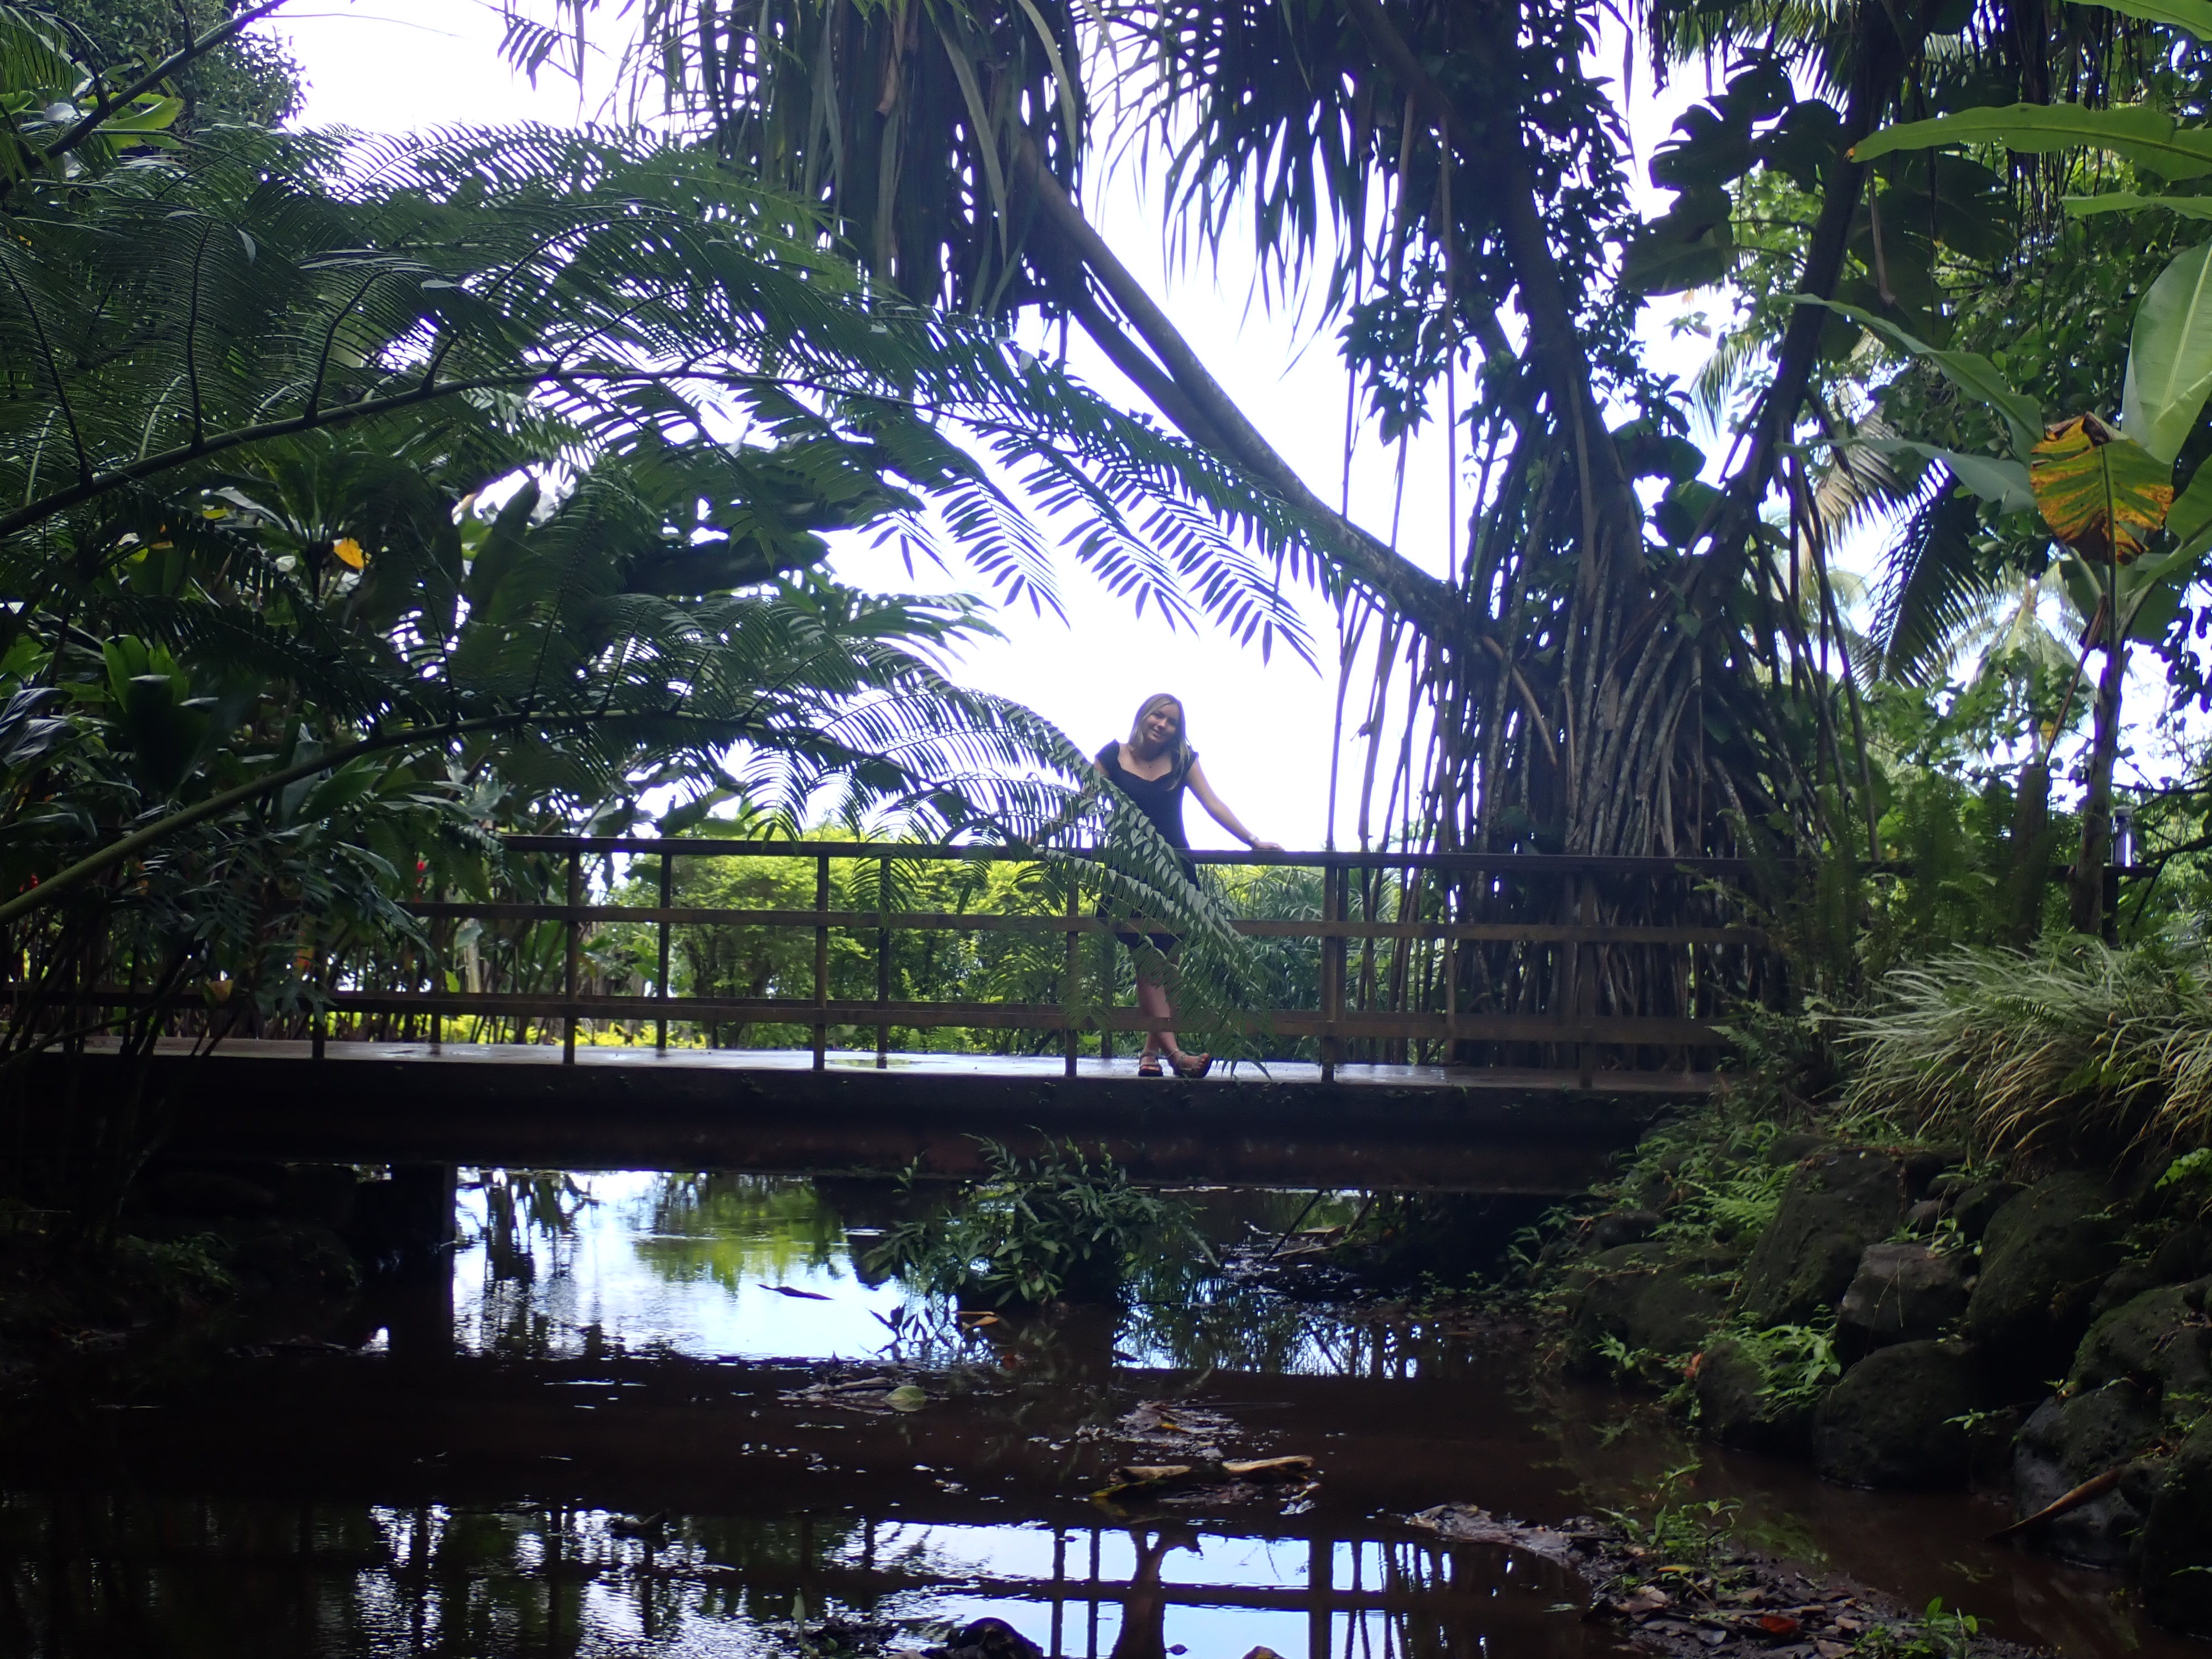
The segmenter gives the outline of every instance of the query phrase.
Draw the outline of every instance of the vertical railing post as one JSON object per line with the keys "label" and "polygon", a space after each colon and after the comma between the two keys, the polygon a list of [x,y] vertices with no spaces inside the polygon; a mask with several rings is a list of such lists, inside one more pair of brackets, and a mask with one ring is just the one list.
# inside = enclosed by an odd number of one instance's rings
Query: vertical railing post
{"label": "vertical railing post", "polygon": [[[1115,1006],[1118,987],[1118,962],[1115,953],[1117,943],[1110,928],[1102,927],[1098,935],[1098,996],[1102,1012]],[[1099,1055],[1102,1064],[1110,1063],[1114,1057],[1113,1033],[1110,1025],[1102,1018],[1099,1033]]]}
{"label": "vertical railing post", "polygon": [[812,1066],[817,1073],[826,1069],[829,930],[826,919],[830,908],[830,861],[829,854],[817,854],[816,906],[818,919],[815,931],[814,997],[818,1016],[812,1028]]}
{"label": "vertical railing post", "polygon": [[1079,915],[1080,882],[1072,864],[1067,869],[1068,888],[1065,908],[1067,929],[1065,935],[1064,974],[1061,998],[1064,1024],[1064,1077],[1073,1079],[1078,1073],[1079,1033],[1073,1011],[1077,998],[1079,968]]}
{"label": "vertical railing post", "polygon": [[[877,1000],[880,1009],[889,1005],[891,979],[890,908],[889,899],[892,879],[892,860],[888,854],[879,861],[877,944]],[[888,1067],[890,1024],[880,1017],[877,1028],[877,1068],[883,1071]]]}
{"label": "vertical railing post", "polygon": [[[1577,992],[1574,1004],[1574,1015],[1577,1024],[1586,1026],[1595,1013],[1598,969],[1598,945],[1586,939],[1577,944]],[[1583,927],[1595,927],[1597,919],[1596,878],[1587,876],[1582,880],[1577,919]],[[1588,1041],[1577,1040],[1577,1053],[1580,1086],[1586,1091],[1593,1085],[1595,1046]]]}
{"label": "vertical railing post", "polygon": [[672,927],[665,913],[672,908],[674,853],[665,849],[661,854],[658,887],[658,905],[664,914],[658,925],[658,949],[656,999],[662,1006],[656,1019],[656,1053],[665,1055],[667,1046],[668,1021],[665,1009],[670,995]]}
{"label": "vertical railing post", "polygon": [[[1458,1038],[1460,953],[1464,940],[1449,934],[1443,941],[1443,962],[1444,982],[1444,1039],[1441,1062],[1448,1066],[1455,1060]],[[1466,892],[1465,884],[1442,880],[1437,884],[1441,914],[1447,929],[1465,921],[1462,906],[1456,915],[1453,896]]]}
{"label": "vertical railing post", "polygon": [[1322,922],[1325,928],[1322,970],[1322,1000],[1325,1031],[1321,1042],[1321,1072],[1322,1083],[1334,1083],[1342,1043],[1335,1028],[1342,1018],[1346,957],[1342,925],[1346,909],[1347,872],[1333,863],[1324,865]]}
{"label": "vertical railing post", "polygon": [[567,899],[566,943],[564,969],[564,1000],[570,1006],[564,1016],[562,1064],[574,1064],[578,1018],[573,1006],[580,992],[581,930],[580,918],[575,914],[582,903],[582,870],[580,849],[572,847],[567,855]]}

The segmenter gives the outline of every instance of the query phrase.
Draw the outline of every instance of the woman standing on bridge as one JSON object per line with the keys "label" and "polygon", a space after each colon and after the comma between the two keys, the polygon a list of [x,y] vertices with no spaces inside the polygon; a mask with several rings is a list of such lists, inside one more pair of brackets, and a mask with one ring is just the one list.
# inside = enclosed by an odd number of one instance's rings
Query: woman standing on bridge
{"label": "woman standing on bridge", "polygon": [[[1173,848],[1188,850],[1189,845],[1183,823],[1182,802],[1185,789],[1196,795],[1211,817],[1228,832],[1255,850],[1280,851],[1279,844],[1255,838],[1212,788],[1188,741],[1183,708],[1178,697],[1164,693],[1148,697],[1139,708],[1127,739],[1108,744],[1094,759],[1097,771],[1144,814]],[[1211,1069],[1212,1055],[1183,1052],[1171,1030],[1148,1030],[1137,1073],[1141,1077],[1163,1077],[1162,1054],[1180,1077],[1200,1079]],[[1140,953],[1137,954],[1136,994],[1138,1007],[1158,1022],[1175,1018],[1167,989]],[[1171,951],[1176,942],[1173,935],[1153,933],[1150,941],[1161,952]],[[1133,932],[1120,932],[1115,937],[1133,952],[1139,952],[1140,936]],[[1195,884],[1195,865],[1184,860],[1185,876]]]}

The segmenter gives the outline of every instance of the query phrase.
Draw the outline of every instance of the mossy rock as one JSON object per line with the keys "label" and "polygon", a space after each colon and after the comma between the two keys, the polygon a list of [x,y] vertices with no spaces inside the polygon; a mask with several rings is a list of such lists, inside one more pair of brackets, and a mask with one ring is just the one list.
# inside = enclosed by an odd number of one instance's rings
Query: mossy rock
{"label": "mossy rock", "polygon": [[1820,1402],[1814,1425],[1814,1457],[1822,1478],[1844,1485],[1879,1489],[1954,1488],[1964,1486],[1971,1466],[1972,1445],[1960,1419],[1980,1404],[1981,1391],[1973,1366],[1958,1344],[1928,1340],[1905,1343],[1878,1350],[1848,1370]]}
{"label": "mossy rock", "polygon": [[1994,1216],[2023,1190],[2016,1182],[1994,1179],[1967,1183],[1947,1200],[1948,1212],[1962,1237],[1970,1243],[1980,1242]]}
{"label": "mossy rock", "polygon": [[2212,1229],[2193,1223],[2175,1227],[2158,1243],[2149,1264],[2158,1283],[2179,1283],[2197,1279],[2212,1273]]}
{"label": "mossy rock", "polygon": [[1745,1267],[1743,1303],[1751,1322],[1760,1326],[1808,1323],[1821,1309],[1835,1306],[1850,1284],[1866,1247],[1891,1235],[1903,1217],[1907,1202],[1904,1170],[1897,1158],[1874,1149],[1844,1147],[1808,1157],[1793,1170],[1773,1219],[1763,1231]]}
{"label": "mossy rock", "polygon": [[1725,1446],[1779,1455],[1801,1456],[1811,1449],[1815,1405],[1810,1401],[1778,1401],[1771,1395],[1771,1371],[1755,1347],[1729,1336],[1709,1343],[1698,1358],[1693,1384],[1697,1425],[1700,1433]]}
{"label": "mossy rock", "polygon": [[[2156,1442],[2161,1419],[2155,1401],[2130,1381],[2120,1380],[2046,1401],[2027,1420],[2015,1440],[2013,1464],[2014,1508],[2016,1518],[2035,1514],[2075,1487],[2107,1471],[2132,1462]],[[2107,1569],[2125,1564],[2135,1552],[2149,1498],[2138,1486],[2126,1482],[2038,1528],[2036,1544],[2064,1559]]]}
{"label": "mossy rock", "polygon": [[2098,1293],[2120,1260],[2119,1226],[2109,1211],[2112,1198],[2100,1174],[2077,1170],[2052,1176],[2014,1196],[1993,1215],[1983,1239],[1980,1274],[1962,1323],[1965,1337],[1984,1352],[1995,1376],[2022,1394],[2066,1368],[2087,1330]]}
{"label": "mossy rock", "polygon": [[2013,1485],[2015,1516],[2032,1516],[2079,1485],[2115,1469],[2124,1471],[2118,1486],[2039,1528],[2035,1537],[2041,1547],[2063,1558],[2109,1569],[2132,1559],[2166,1467],[2153,1456],[2179,1413],[2194,1417],[2212,1391],[2212,1337],[2199,1316],[2204,1285],[2200,1283],[2144,1290],[2098,1317],[2076,1349],[2064,1393],[2045,1401],[2022,1426],[2013,1449]]}
{"label": "mossy rock", "polygon": [[1591,1260],[1585,1279],[1573,1301],[1567,1355],[1571,1368],[1587,1372],[1609,1369],[1601,1347],[1608,1336],[1635,1353],[1656,1357],[1686,1356],[1701,1347],[1708,1333],[1726,1316],[1726,1299],[1719,1289],[1693,1267],[1668,1260],[1662,1248],[1637,1243],[1606,1251]]}
{"label": "mossy rock", "polygon": [[2140,1556],[2141,1583],[2146,1608],[2158,1623],[2192,1635],[2212,1636],[2212,1414],[2208,1414],[2181,1444],[2151,1503],[2142,1529]]}
{"label": "mossy rock", "polygon": [[[2202,1288],[2174,1285],[2146,1290],[2098,1319],[2081,1341],[2069,1377],[2069,1392],[2079,1394],[2124,1378],[2142,1388],[2154,1402],[2181,1395],[2212,1397],[2212,1333],[2201,1318]],[[2197,1301],[2191,1301],[2191,1288],[2197,1288]]]}
{"label": "mossy rock", "polygon": [[1838,1343],[1847,1358],[1855,1358],[1872,1350],[1901,1342],[1937,1338],[1962,1314],[1969,1300],[1970,1260],[1962,1253],[1918,1242],[1885,1242],[1869,1245],[1838,1308]]}

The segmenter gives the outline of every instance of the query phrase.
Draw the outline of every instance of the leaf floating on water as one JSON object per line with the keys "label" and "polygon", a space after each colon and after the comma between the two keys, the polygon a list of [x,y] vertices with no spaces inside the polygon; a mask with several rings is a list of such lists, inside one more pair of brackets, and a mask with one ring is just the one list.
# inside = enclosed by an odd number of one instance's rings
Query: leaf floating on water
{"label": "leaf floating on water", "polygon": [[911,1412],[921,1409],[929,1403],[930,1397],[924,1389],[914,1384],[908,1383],[891,1389],[886,1397],[886,1402],[893,1411]]}
{"label": "leaf floating on water", "polygon": [[1249,1480],[1284,1479],[1309,1472],[1314,1468],[1314,1458],[1307,1455],[1285,1455],[1255,1460],[1224,1461],[1220,1466],[1223,1473],[1234,1479]]}
{"label": "leaf floating on water", "polygon": [[788,1297],[827,1301],[834,1299],[827,1294],[790,1286],[758,1284],[757,1287]]}

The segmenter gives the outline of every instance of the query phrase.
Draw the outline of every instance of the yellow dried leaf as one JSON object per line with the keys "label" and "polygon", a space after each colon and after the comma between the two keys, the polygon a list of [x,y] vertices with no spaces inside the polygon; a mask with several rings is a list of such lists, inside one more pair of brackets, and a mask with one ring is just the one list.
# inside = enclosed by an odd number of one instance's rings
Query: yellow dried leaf
{"label": "yellow dried leaf", "polygon": [[365,553],[360,544],[354,538],[339,538],[333,543],[332,552],[337,562],[357,572],[365,568]]}
{"label": "yellow dried leaf", "polygon": [[2125,563],[2145,550],[2145,537],[2162,528],[2173,500],[2172,471],[2137,443],[2118,435],[2094,416],[2082,416],[2052,425],[2031,454],[2030,481],[2037,504],[2054,535],[2087,559]]}

